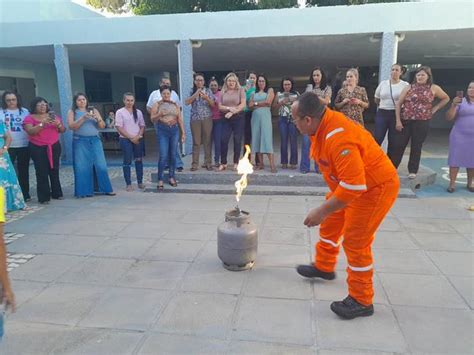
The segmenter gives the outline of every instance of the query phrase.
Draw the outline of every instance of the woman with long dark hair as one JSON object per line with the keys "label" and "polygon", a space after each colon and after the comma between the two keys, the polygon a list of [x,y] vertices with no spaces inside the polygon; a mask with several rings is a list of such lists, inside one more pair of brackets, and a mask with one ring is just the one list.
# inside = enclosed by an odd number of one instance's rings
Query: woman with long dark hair
{"label": "woman with long dark hair", "polygon": [[[321,67],[314,67],[309,77],[306,91],[310,91],[314,92],[323,103],[327,105],[331,104],[332,89],[328,82],[326,74]],[[310,154],[310,147],[311,143],[309,138],[307,135],[303,135],[302,142],[302,154],[300,166],[300,171],[305,174],[311,171]],[[319,173],[319,169],[315,161],[315,171]]]}
{"label": "woman with long dark hair", "polygon": [[265,153],[268,157],[272,174],[277,172],[274,161],[273,146],[273,134],[272,123],[271,106],[274,99],[274,93],[273,89],[269,87],[267,78],[263,74],[257,75],[257,84],[255,92],[252,96],[249,103],[249,108],[252,109],[252,150],[258,155],[258,169],[262,170],[264,169],[263,156]]}
{"label": "woman with long dark hair", "polygon": [[36,170],[38,202],[42,204],[48,204],[51,199],[63,199],[63,195],[59,175],[59,168],[61,152],[61,146],[59,140],[59,133],[65,133],[65,128],[60,117],[50,110],[47,100],[41,97],[37,97],[31,102],[30,115],[26,117],[23,123],[25,131],[29,134],[29,145],[30,153]]}
{"label": "woman with long dark hair", "polygon": [[98,129],[105,129],[105,123],[98,110],[93,107],[88,107],[88,99],[84,93],[76,93],[73,98],[72,109],[68,111],[67,119],[69,128],[74,132],[73,137],[73,162],[75,185],[75,196],[79,198],[94,196],[94,168],[97,178],[97,182],[98,192],[107,195],[115,195],[112,188],[108,174],[106,161]]}
{"label": "woman with long dark hair", "polygon": [[123,95],[124,107],[116,111],[115,126],[119,134],[119,140],[123,155],[123,171],[126,184],[126,191],[134,191],[131,182],[131,168],[132,158],[135,162],[135,168],[137,179],[138,188],[144,190],[145,186],[143,183],[143,161],[142,163],[144,149],[143,144],[143,138],[145,127],[145,123],[143,115],[141,111],[135,107],[135,97],[133,93],[128,92]]}
{"label": "woman with long dark hair", "polygon": [[281,166],[284,170],[288,168],[288,143],[290,146],[290,152],[289,169],[296,169],[298,162],[298,148],[297,143],[298,131],[292,119],[291,108],[292,103],[296,100],[300,93],[294,90],[294,82],[292,78],[287,77],[282,79],[280,86],[280,91],[275,96],[274,107],[279,111],[279,128],[281,140],[280,148],[281,156]]}
{"label": "woman with long dark hair", "polygon": [[0,121],[4,122],[7,129],[10,131],[11,141],[8,151],[12,163],[15,167],[16,162],[16,171],[24,199],[27,202],[31,200],[29,189],[29,174],[30,154],[28,146],[29,143],[28,136],[23,127],[23,121],[29,114],[29,110],[22,106],[21,97],[14,92],[10,91],[5,91],[2,96],[2,112],[0,112]]}
{"label": "woman with long dark hair", "polygon": [[191,171],[196,171],[199,167],[199,157],[201,144],[204,144],[204,151],[205,155],[203,168],[204,167],[208,170],[213,170],[212,165],[212,141],[211,139],[213,123],[211,110],[215,105],[214,97],[211,91],[205,87],[205,80],[204,75],[200,73],[196,73],[194,76],[194,85],[189,97],[185,101],[186,105],[191,105],[191,129],[193,140],[193,147]]}
{"label": "woman with long dark hair", "polygon": [[[434,114],[449,102],[449,96],[437,85],[433,84],[433,76],[430,68],[426,66],[422,66],[416,69],[414,79],[411,85],[406,87],[401,93],[398,101],[396,104],[396,132],[394,136],[393,151],[389,157],[397,169],[401,161],[408,142],[411,140],[410,158],[408,164],[408,179],[415,179],[418,171],[421,157],[422,146],[427,136],[429,130],[430,122]],[[432,105],[436,97],[440,100],[436,105]]]}
{"label": "woman with long dark hair", "polygon": [[455,191],[456,180],[460,167],[465,167],[467,172],[467,188],[470,192],[474,192],[474,187],[473,183],[474,177],[474,154],[472,154],[474,143],[474,81],[471,81],[468,86],[466,94],[464,98],[461,90],[453,100],[452,104],[446,114],[446,118],[451,121],[454,120],[454,124],[449,137],[449,152],[448,161],[450,176],[450,183],[447,191],[451,193]]}

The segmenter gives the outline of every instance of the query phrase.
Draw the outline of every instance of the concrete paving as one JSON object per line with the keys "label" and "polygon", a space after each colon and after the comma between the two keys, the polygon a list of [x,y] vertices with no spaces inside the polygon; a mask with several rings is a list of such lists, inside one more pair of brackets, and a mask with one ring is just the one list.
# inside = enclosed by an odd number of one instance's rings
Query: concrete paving
{"label": "concrete paving", "polygon": [[1,354],[328,354],[386,354],[425,353],[470,354],[473,348],[473,261],[474,213],[467,210],[474,200],[470,197],[399,199],[383,223],[374,244],[375,264],[375,316],[344,322],[329,310],[329,304],[346,296],[346,261],[342,253],[338,263],[336,280],[310,282],[299,277],[294,270],[295,264],[311,262],[314,252],[313,244],[317,239],[317,229],[306,229],[302,222],[308,210],[323,200],[317,196],[243,196],[240,207],[250,212],[259,229],[259,251],[255,266],[251,271],[235,272],[224,270],[217,256],[216,228],[223,220],[225,210],[235,206],[234,196],[226,195],[125,192],[120,174],[113,173],[117,197],[100,196],[84,199],[72,199],[71,184],[64,182],[66,199],[41,208],[35,206],[30,213],[12,213],[5,228],[8,235],[8,251],[13,255],[34,256],[10,271],[19,309],[6,318],[6,334],[0,349]]}

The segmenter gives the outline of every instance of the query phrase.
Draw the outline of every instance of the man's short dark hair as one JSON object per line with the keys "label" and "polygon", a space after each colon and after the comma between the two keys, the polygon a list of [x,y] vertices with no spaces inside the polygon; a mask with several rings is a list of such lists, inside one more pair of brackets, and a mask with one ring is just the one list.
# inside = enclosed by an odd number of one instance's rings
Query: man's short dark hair
{"label": "man's short dark hair", "polygon": [[306,92],[300,96],[297,100],[298,104],[297,109],[297,115],[299,118],[303,118],[307,116],[318,119],[320,119],[326,107],[326,106],[319,98],[315,93],[311,92]]}

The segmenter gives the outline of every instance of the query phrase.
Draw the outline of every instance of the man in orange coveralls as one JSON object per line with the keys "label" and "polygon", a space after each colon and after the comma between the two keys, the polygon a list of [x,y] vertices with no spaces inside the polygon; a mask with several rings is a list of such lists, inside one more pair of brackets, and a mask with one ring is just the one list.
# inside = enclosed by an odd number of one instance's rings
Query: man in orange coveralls
{"label": "man in orange coveralls", "polygon": [[304,277],[331,280],[335,278],[335,268],[341,243],[349,262],[347,266],[349,294],[345,300],[331,303],[331,310],[342,318],[351,319],[362,316],[369,316],[374,313],[373,300],[373,261],[371,247],[377,229],[396,200],[399,189],[399,180],[396,169],[368,131],[345,116],[328,108],[312,93],[304,93],[292,106],[292,114],[294,122],[300,132],[309,135],[311,140],[311,158],[316,161],[323,176],[330,189],[325,201],[322,205],[309,211],[304,223],[308,227],[320,225],[320,238],[316,245],[315,264],[297,266],[297,272]]}

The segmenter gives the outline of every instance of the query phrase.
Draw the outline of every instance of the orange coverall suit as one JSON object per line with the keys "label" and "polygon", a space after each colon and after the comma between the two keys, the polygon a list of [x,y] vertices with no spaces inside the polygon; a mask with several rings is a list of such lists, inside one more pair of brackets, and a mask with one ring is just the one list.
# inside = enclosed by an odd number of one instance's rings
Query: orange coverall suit
{"label": "orange coverall suit", "polygon": [[348,265],[347,269],[348,277],[349,295],[363,305],[373,304],[373,260],[371,246],[377,229],[396,200],[399,189],[399,180],[396,169],[369,132],[342,114],[327,108],[315,135],[311,137],[311,156],[318,164],[321,172],[331,191],[326,195],[327,200],[332,196],[348,204],[345,208],[330,215],[320,224],[320,238],[316,245],[315,267],[323,272],[334,272],[341,242],[347,257]]}

